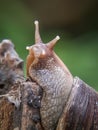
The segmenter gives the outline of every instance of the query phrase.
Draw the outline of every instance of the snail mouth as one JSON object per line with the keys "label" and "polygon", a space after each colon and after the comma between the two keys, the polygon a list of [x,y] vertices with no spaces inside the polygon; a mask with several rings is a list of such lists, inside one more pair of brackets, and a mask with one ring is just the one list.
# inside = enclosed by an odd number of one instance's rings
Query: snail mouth
{"label": "snail mouth", "polygon": [[31,54],[36,58],[44,58],[44,56],[46,56],[47,51],[45,45],[43,44],[39,44],[41,43],[37,44],[36,46],[36,44],[32,46],[29,47],[29,46],[26,47],[27,51],[28,49],[30,54]]}

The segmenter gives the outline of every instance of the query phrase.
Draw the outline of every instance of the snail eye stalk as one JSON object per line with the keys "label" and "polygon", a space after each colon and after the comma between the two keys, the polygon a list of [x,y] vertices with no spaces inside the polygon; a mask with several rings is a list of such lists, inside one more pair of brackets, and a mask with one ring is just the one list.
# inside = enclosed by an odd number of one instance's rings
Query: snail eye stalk
{"label": "snail eye stalk", "polygon": [[40,36],[39,29],[39,22],[37,21],[34,22],[35,26],[35,44],[42,43],[42,40]]}

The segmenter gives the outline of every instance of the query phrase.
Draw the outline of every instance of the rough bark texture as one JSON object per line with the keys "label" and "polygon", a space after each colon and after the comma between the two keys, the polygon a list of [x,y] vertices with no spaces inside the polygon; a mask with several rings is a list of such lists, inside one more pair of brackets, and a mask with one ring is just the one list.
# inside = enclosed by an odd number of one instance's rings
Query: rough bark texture
{"label": "rough bark texture", "polygon": [[[31,99],[30,100],[30,95],[33,95],[33,97],[36,97],[35,99],[36,99],[38,94],[41,98],[39,87],[36,83],[28,81],[25,80],[23,72],[23,61],[18,55],[14,49],[14,47],[13,43],[9,40],[3,40],[0,44],[0,130],[32,130],[30,129],[38,130],[36,129],[42,130],[40,123],[40,119],[35,117],[40,117],[39,112],[39,108],[36,109],[36,106],[35,108],[33,107],[32,109],[32,96]],[[40,101],[40,100],[41,99],[37,100]],[[34,100],[33,102],[35,102]],[[28,103],[29,102],[31,103]]]}

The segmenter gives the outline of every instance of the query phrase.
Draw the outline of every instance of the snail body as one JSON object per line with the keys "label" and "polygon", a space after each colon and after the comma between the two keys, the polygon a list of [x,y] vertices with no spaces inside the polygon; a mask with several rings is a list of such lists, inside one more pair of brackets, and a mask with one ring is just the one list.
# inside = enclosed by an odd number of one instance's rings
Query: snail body
{"label": "snail body", "polygon": [[[39,36],[39,38],[36,38],[39,34],[38,31],[38,23],[35,23],[36,27],[36,28],[35,39],[37,39],[36,44],[28,48],[28,47],[26,48],[30,50],[30,53],[28,57],[27,56],[27,63],[31,63],[31,65],[26,64],[29,66],[29,71],[28,69],[26,70],[30,72],[27,72],[34,82],[35,80],[40,87],[41,85],[41,87],[43,91],[43,96],[41,102],[41,107],[40,111],[42,122],[42,124],[45,129],[46,130],[51,130],[55,128],[58,120],[60,116],[66,102],[68,97],[71,90],[72,85],[73,81],[73,77],[72,76],[68,70],[63,64],[53,51],[53,47],[56,42],[59,38],[58,35],[53,41],[49,42],[51,43],[43,44]],[[33,61],[34,62],[28,62],[28,60],[30,61],[31,55],[32,53],[32,57]],[[60,65],[59,63],[60,61]],[[55,113],[57,114],[54,114]]]}
{"label": "snail body", "polygon": [[[64,112],[68,112],[70,104],[73,106],[69,101],[74,99],[73,93],[78,92],[73,90],[79,90],[77,89],[79,85],[74,82],[75,81],[81,80],[73,77],[69,70],[67,68],[55,53],[53,50],[54,46],[59,39],[59,36],[58,36],[54,39],[48,43],[46,44],[43,43],[40,37],[39,30],[38,21],[35,21],[35,44],[26,48],[29,50],[29,54],[27,57],[27,76],[29,77],[38,84],[41,88],[43,92],[41,103],[40,113],[42,126],[43,126],[44,130],[56,130],[54,129],[61,130],[70,130],[73,128],[69,127],[68,128],[70,121],[67,120],[68,115]],[[83,89],[88,87],[85,84]],[[85,130],[91,130],[89,129],[83,129]],[[65,121],[67,122],[66,124],[65,126]],[[85,111],[87,110],[85,107]],[[89,90],[88,93],[90,93]],[[73,99],[69,99],[72,98],[73,97]],[[78,130],[77,129],[73,129],[76,130]],[[82,130],[82,129],[78,129],[80,130]],[[63,116],[66,115],[67,115],[67,116]]]}

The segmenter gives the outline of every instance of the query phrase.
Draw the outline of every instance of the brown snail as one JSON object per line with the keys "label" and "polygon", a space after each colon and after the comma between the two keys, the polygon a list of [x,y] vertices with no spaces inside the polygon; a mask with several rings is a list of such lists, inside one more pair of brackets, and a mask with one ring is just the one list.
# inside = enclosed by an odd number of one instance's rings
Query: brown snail
{"label": "brown snail", "polygon": [[43,92],[41,103],[40,113],[41,119],[41,123],[44,129],[45,130],[98,130],[98,93],[77,77],[74,78],[70,72],[64,64],[55,53],[53,50],[54,46],[59,39],[59,36],[58,36],[47,44],[44,44],[41,39],[39,32],[39,28],[38,21],[35,21],[35,44],[26,48],[29,50],[29,54],[27,57],[27,76],[28,76],[40,86]]}

